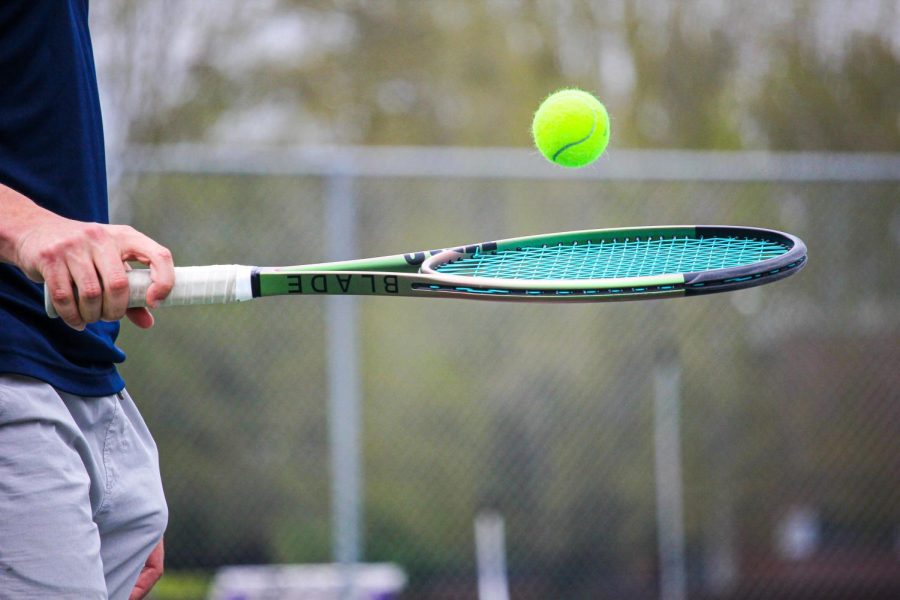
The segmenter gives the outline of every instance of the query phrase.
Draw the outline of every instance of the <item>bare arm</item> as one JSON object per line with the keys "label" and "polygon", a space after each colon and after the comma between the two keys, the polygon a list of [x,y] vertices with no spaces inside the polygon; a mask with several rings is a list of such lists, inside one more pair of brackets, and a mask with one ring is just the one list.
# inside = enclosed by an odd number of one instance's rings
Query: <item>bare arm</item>
{"label": "bare arm", "polygon": [[56,310],[64,321],[73,328],[81,330],[88,323],[101,320],[114,321],[126,315],[140,327],[150,327],[154,321],[145,309],[127,309],[128,296],[127,261],[134,260],[150,265],[153,281],[147,293],[147,304],[152,307],[167,296],[174,283],[174,272],[171,254],[166,248],[128,226],[87,223],[64,218],[42,208],[18,192],[0,184],[0,260],[18,266],[33,281],[46,283]]}

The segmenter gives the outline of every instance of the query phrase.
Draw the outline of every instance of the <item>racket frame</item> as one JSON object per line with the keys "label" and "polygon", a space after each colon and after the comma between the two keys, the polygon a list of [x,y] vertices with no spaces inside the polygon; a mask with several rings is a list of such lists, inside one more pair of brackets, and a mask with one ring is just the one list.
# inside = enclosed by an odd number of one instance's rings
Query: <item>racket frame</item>
{"label": "racket frame", "polygon": [[[806,265],[806,245],[796,236],[769,229],[731,226],[667,226],[588,230],[521,237],[460,247],[345,261],[283,267],[254,267],[238,265],[218,265],[176,268],[176,287],[160,305],[221,304],[279,295],[355,294],[362,295],[464,298],[497,301],[588,302],[664,298],[709,294],[752,287],[781,279],[799,271]],[[478,254],[507,251],[519,248],[662,238],[673,237],[701,238],[710,237],[747,238],[774,242],[786,248],[784,253],[776,257],[742,266],[683,273],[671,273],[634,277],[591,279],[515,279],[474,277],[440,273],[441,265]],[[143,306],[150,281],[150,269],[137,269],[129,273],[131,306]],[[45,290],[45,307],[49,316],[56,316],[49,294]]]}
{"label": "racket frame", "polygon": [[[318,294],[339,293],[364,295],[461,297],[495,301],[592,302],[603,300],[633,300],[709,294],[752,287],[787,277],[806,265],[806,245],[796,236],[769,229],[731,226],[668,226],[600,229],[521,237],[454,248],[337,262],[254,270],[253,297],[293,294]],[[782,255],[747,265],[695,272],[673,273],[635,277],[592,279],[509,279],[460,276],[439,273],[440,266],[479,253],[514,250],[520,247],[622,240],[644,240],[662,237],[720,237],[763,239],[784,245],[789,249]]]}

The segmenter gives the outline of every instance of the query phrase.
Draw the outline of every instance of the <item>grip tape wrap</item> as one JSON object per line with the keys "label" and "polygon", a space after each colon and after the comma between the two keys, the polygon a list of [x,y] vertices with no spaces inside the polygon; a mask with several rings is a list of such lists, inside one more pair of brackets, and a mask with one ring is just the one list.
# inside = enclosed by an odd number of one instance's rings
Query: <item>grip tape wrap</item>
{"label": "grip tape wrap", "polygon": [[[253,267],[238,265],[210,265],[212,266],[175,267],[175,285],[166,299],[161,302],[159,306],[168,306],[202,304],[220,304],[238,302],[252,299],[251,278]],[[146,294],[151,282],[150,269],[138,269],[128,272],[129,286],[129,307],[146,307]],[[45,286],[45,308],[48,315],[52,317],[58,316],[51,302],[50,295]]]}

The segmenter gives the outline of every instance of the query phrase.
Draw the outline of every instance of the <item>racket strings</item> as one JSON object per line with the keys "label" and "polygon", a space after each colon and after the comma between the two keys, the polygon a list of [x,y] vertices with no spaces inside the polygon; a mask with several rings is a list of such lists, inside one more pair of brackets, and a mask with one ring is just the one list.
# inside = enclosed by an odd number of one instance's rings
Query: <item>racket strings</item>
{"label": "racket strings", "polygon": [[777,257],[790,250],[786,245],[767,240],[733,237],[661,237],[657,238],[610,240],[522,248],[484,253],[477,253],[437,267],[439,273],[450,275],[486,278],[537,280],[555,279],[594,279],[636,277],[675,273],[704,271],[742,266]]}

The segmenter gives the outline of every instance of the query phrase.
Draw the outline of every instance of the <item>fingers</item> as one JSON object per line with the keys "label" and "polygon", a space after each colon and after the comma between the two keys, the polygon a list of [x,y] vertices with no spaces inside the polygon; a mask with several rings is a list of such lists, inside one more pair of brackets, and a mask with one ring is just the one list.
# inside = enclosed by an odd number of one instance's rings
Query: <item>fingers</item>
{"label": "fingers", "polygon": [[126,266],[116,252],[104,252],[95,250],[93,256],[93,262],[100,279],[102,293],[100,299],[100,310],[99,319],[107,321],[113,321],[121,319],[128,307],[129,295],[129,283],[126,271]]}
{"label": "fingers", "polygon": [[62,320],[71,327],[77,330],[84,330],[85,322],[81,316],[75,297],[75,293],[68,268],[61,262],[47,264],[44,270],[43,277],[55,309]]}
{"label": "fingers", "polygon": [[65,262],[76,291],[76,304],[80,318],[86,323],[99,321],[102,313],[103,293],[103,288],[96,268],[90,256],[76,255],[70,255]]}
{"label": "fingers", "polygon": [[[78,330],[83,330],[86,323],[103,320],[115,320],[124,316],[127,305],[127,280],[116,244],[103,225],[60,220],[51,223],[45,229],[37,231],[30,239],[34,239],[31,264],[33,269],[38,272],[48,288],[51,301],[60,317],[70,326]],[[32,250],[27,245],[24,250]]]}
{"label": "fingers", "polygon": [[128,266],[126,261],[135,260],[150,266],[152,282],[147,291],[146,304],[153,308],[168,295],[174,284],[174,267],[171,253],[166,248],[128,226],[89,224],[68,222],[65,227],[50,231],[41,244],[35,237],[34,245],[43,249],[31,253],[37,257],[29,262],[47,285],[51,301],[60,317],[71,327],[82,331],[86,323],[118,320],[127,314],[136,325],[145,329],[153,325],[153,319],[147,310],[128,310],[129,296]]}
{"label": "fingers", "polygon": [[141,308],[131,308],[126,311],[126,315],[130,321],[140,328],[144,329],[148,329],[154,325],[154,318],[152,314],[148,309],[140,307]]}
{"label": "fingers", "polygon": [[174,264],[172,254],[168,249],[130,227],[124,226],[115,226],[116,235],[123,250],[122,260],[136,260],[150,267],[152,281],[147,291],[146,300],[147,305],[154,308],[169,295],[174,285],[175,279]]}
{"label": "fingers", "polygon": [[168,296],[175,284],[175,276],[173,259],[169,250],[159,245],[157,250],[150,256],[151,284],[148,289],[147,294],[147,301],[148,305],[155,308],[163,300]]}
{"label": "fingers", "polygon": [[162,577],[164,570],[164,550],[163,541],[160,541],[149,556],[141,572],[140,573],[133,589],[129,596],[129,600],[141,600],[147,597],[150,591],[156,583]]}

